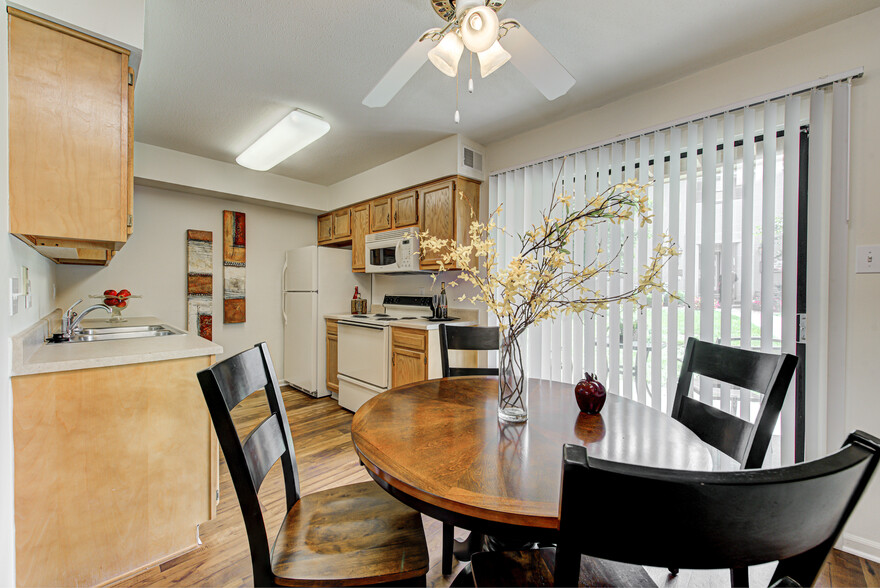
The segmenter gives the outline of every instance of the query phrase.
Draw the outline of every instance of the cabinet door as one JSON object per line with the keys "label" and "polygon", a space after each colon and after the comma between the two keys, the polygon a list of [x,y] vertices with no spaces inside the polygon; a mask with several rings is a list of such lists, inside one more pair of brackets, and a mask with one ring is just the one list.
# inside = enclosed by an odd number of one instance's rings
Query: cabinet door
{"label": "cabinet door", "polygon": [[[455,238],[454,193],[455,184],[452,180],[431,185],[419,190],[419,197],[421,232],[426,231],[432,236],[451,240]],[[420,269],[438,269],[444,251],[423,252],[420,264]]]}
{"label": "cabinet door", "polygon": [[391,218],[391,198],[382,198],[370,202],[370,232],[377,232],[391,229],[392,225]]}
{"label": "cabinet door", "polygon": [[108,248],[117,249],[127,240],[130,186],[129,143],[129,51],[10,8],[9,13],[9,105],[9,184],[10,232],[21,235],[105,242]]}
{"label": "cabinet door", "polygon": [[332,214],[324,214],[326,215],[319,216],[317,220],[317,225],[318,243],[326,242],[332,239]]}
{"label": "cabinet door", "polygon": [[418,196],[415,190],[395,195],[392,198],[392,202],[393,224],[394,228],[412,226],[418,224],[418,206],[417,208]]}
{"label": "cabinet door", "polygon": [[338,393],[339,386],[338,383],[338,336],[335,334],[328,334],[326,338],[326,385],[327,389]]}
{"label": "cabinet door", "polygon": [[351,236],[351,209],[336,210],[332,214],[332,238],[335,239],[347,237]]}
{"label": "cabinet door", "polygon": [[402,386],[408,384],[423,381],[427,379],[427,357],[426,353],[402,348],[392,347],[392,387]]}
{"label": "cabinet door", "polygon": [[370,208],[366,203],[352,208],[351,220],[352,254],[352,271],[361,272],[365,271],[365,238],[369,230],[370,218]]}

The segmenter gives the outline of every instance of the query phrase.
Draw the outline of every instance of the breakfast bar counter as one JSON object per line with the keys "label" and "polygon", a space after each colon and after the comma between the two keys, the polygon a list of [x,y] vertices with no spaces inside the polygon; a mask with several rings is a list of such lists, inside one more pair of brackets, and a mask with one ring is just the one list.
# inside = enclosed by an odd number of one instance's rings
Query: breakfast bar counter
{"label": "breakfast bar counter", "polygon": [[[129,339],[44,343],[53,315],[13,338],[14,358],[12,385],[14,457],[16,576],[21,585],[95,585],[126,577],[147,566],[155,565],[198,546],[198,525],[214,517],[218,498],[219,458],[218,446],[196,374],[211,365],[222,347],[189,333]],[[146,316],[120,323],[127,326],[168,324]],[[107,327],[106,320],[83,320],[85,329]]]}
{"label": "breakfast bar counter", "polygon": [[[60,330],[61,311],[57,310],[12,338],[12,376],[16,376],[132,364],[221,354],[223,350],[221,346],[190,333],[160,337],[123,339],[119,340],[69,343],[45,343],[45,339],[52,333]],[[105,319],[84,319],[82,327],[91,328],[122,326],[136,326],[168,323],[156,317],[132,317],[121,323],[113,323]]]}

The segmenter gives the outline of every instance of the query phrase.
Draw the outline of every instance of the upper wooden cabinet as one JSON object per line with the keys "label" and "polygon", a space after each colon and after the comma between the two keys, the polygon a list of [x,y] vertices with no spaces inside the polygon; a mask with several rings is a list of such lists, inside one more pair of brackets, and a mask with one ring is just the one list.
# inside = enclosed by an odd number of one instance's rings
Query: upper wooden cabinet
{"label": "upper wooden cabinet", "polygon": [[370,207],[367,203],[353,207],[351,210],[351,220],[352,228],[351,232],[352,244],[352,270],[355,272],[365,272],[365,238],[369,231],[370,225]]}
{"label": "upper wooden cabinet", "polygon": [[334,240],[351,236],[351,208],[346,208],[332,212],[332,237]]}
{"label": "upper wooden cabinet", "polygon": [[332,214],[329,213],[318,217],[317,229],[318,233],[318,243],[323,243],[332,239]]}
{"label": "upper wooden cabinet", "polygon": [[385,197],[374,200],[370,202],[370,232],[377,232],[392,229],[391,206],[391,198]]}
{"label": "upper wooden cabinet", "polygon": [[[472,221],[476,219],[479,211],[480,183],[459,177],[454,179],[437,182],[419,189],[418,196],[420,215],[420,232],[444,239],[453,240],[459,244],[466,245],[470,242],[469,228]],[[443,251],[423,253],[420,263],[420,270],[439,270]],[[445,269],[457,269],[456,265],[446,264]]]}
{"label": "upper wooden cabinet", "polygon": [[10,231],[49,257],[63,263],[106,264],[114,252],[126,242],[132,226],[133,177],[132,154],[133,79],[129,64],[129,51],[9,7],[9,185]]}
{"label": "upper wooden cabinet", "polygon": [[393,223],[394,228],[399,228],[413,226],[418,223],[418,194],[415,190],[412,190],[391,196]]}
{"label": "upper wooden cabinet", "polygon": [[[416,226],[432,235],[466,245],[470,242],[469,227],[480,209],[480,183],[460,176],[454,176],[383,196],[348,207],[332,211],[317,217],[317,242],[322,245],[341,247],[352,246],[352,270],[362,273],[365,269],[365,238],[367,234],[393,229]],[[440,268],[441,253],[425,253],[420,262],[420,270],[435,270]],[[447,265],[445,269],[460,269],[453,265]]]}

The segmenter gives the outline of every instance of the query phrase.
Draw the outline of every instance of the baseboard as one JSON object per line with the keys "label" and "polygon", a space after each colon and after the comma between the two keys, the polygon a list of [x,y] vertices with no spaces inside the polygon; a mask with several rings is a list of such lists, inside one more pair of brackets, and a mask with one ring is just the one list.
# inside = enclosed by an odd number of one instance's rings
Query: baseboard
{"label": "baseboard", "polygon": [[880,543],[850,534],[844,532],[841,544],[840,549],[846,552],[875,562],[880,563]]}
{"label": "baseboard", "polygon": [[199,548],[201,542],[197,536],[198,543],[184,548],[175,552],[163,556],[151,562],[142,565],[132,570],[103,581],[96,585],[96,588],[104,587],[133,577],[151,568],[158,566],[193,550]]}

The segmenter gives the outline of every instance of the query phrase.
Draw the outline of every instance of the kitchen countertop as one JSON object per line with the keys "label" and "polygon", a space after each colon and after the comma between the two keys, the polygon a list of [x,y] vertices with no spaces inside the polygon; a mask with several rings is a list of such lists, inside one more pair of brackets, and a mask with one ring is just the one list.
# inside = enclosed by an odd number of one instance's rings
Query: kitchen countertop
{"label": "kitchen countertop", "polygon": [[[450,321],[443,323],[419,319],[411,319],[388,321],[388,324],[393,327],[399,327],[424,330],[438,330],[440,324],[447,324],[455,326],[467,326],[476,325],[475,321],[464,320],[461,316],[460,320]],[[339,320],[350,319],[352,315],[349,313],[342,313],[340,314],[330,314],[324,315],[324,319],[332,319]]]}
{"label": "kitchen countertop", "polygon": [[[221,354],[224,350],[221,346],[191,333],[176,335],[103,341],[50,344],[44,343],[49,333],[60,331],[61,312],[60,308],[12,338],[13,354],[11,376],[17,376],[160,361],[200,356]],[[105,319],[83,319],[82,327],[121,326],[134,326],[150,324],[171,324],[155,317],[127,317],[126,323],[110,323]]]}

